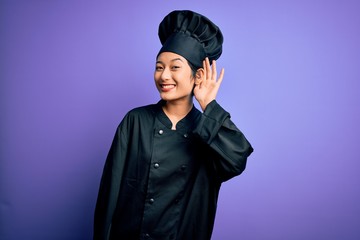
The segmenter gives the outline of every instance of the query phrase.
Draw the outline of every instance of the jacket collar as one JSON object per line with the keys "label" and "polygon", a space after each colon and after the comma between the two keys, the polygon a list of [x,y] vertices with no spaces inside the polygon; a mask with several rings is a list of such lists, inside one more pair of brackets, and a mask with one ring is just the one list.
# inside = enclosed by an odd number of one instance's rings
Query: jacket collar
{"label": "jacket collar", "polygon": [[[182,119],[177,123],[176,128],[178,130],[184,130],[186,131],[192,128],[200,116],[201,114],[199,110],[193,105],[193,106],[189,113]],[[172,125],[171,121],[170,120],[164,112],[162,107],[164,106],[165,102],[164,100],[160,100],[156,105],[156,108],[155,113],[157,118],[167,127],[171,129]]]}

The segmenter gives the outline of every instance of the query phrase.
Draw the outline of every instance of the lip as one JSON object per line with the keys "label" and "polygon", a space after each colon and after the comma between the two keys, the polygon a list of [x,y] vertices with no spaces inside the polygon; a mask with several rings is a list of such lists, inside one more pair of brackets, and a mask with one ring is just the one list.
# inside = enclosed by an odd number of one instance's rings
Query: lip
{"label": "lip", "polygon": [[160,84],[161,91],[166,92],[168,92],[174,89],[176,85],[174,84]]}

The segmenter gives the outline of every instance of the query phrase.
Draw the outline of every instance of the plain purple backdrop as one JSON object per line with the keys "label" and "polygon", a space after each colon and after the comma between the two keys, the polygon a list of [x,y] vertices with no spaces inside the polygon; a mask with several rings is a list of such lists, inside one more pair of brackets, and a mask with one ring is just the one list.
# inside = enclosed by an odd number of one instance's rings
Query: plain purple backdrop
{"label": "plain purple backdrop", "polygon": [[0,158],[0,240],[39,239],[91,239],[93,214],[102,168],[116,128],[125,113],[133,107],[157,102],[159,98],[153,82],[155,58],[160,45],[157,35],[158,24],[166,14],[175,9],[190,9],[206,15],[221,28],[225,38],[223,55],[218,62],[219,67],[226,67],[225,77],[217,101],[232,114],[232,119],[245,134],[255,149],[243,174],[223,184],[221,190],[213,240],[247,240],[360,239],[360,143],[360,3],[356,1],[315,0],[311,1],[260,0],[242,1],[227,0],[217,1],[184,0],[180,1],[80,1],[0,0]]}

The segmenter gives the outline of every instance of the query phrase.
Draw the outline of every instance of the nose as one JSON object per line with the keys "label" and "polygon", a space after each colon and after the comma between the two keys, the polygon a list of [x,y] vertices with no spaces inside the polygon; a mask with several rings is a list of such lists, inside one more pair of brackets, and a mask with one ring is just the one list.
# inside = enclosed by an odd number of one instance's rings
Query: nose
{"label": "nose", "polygon": [[171,78],[171,73],[169,69],[169,68],[166,67],[166,69],[165,67],[161,74],[161,79],[163,80],[167,80]]}

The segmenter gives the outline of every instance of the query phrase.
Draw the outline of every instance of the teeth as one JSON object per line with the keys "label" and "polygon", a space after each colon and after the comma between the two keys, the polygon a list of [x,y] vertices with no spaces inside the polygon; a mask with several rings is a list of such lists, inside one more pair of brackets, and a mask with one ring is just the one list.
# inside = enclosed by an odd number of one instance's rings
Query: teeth
{"label": "teeth", "polygon": [[175,85],[162,85],[163,88],[171,88]]}

